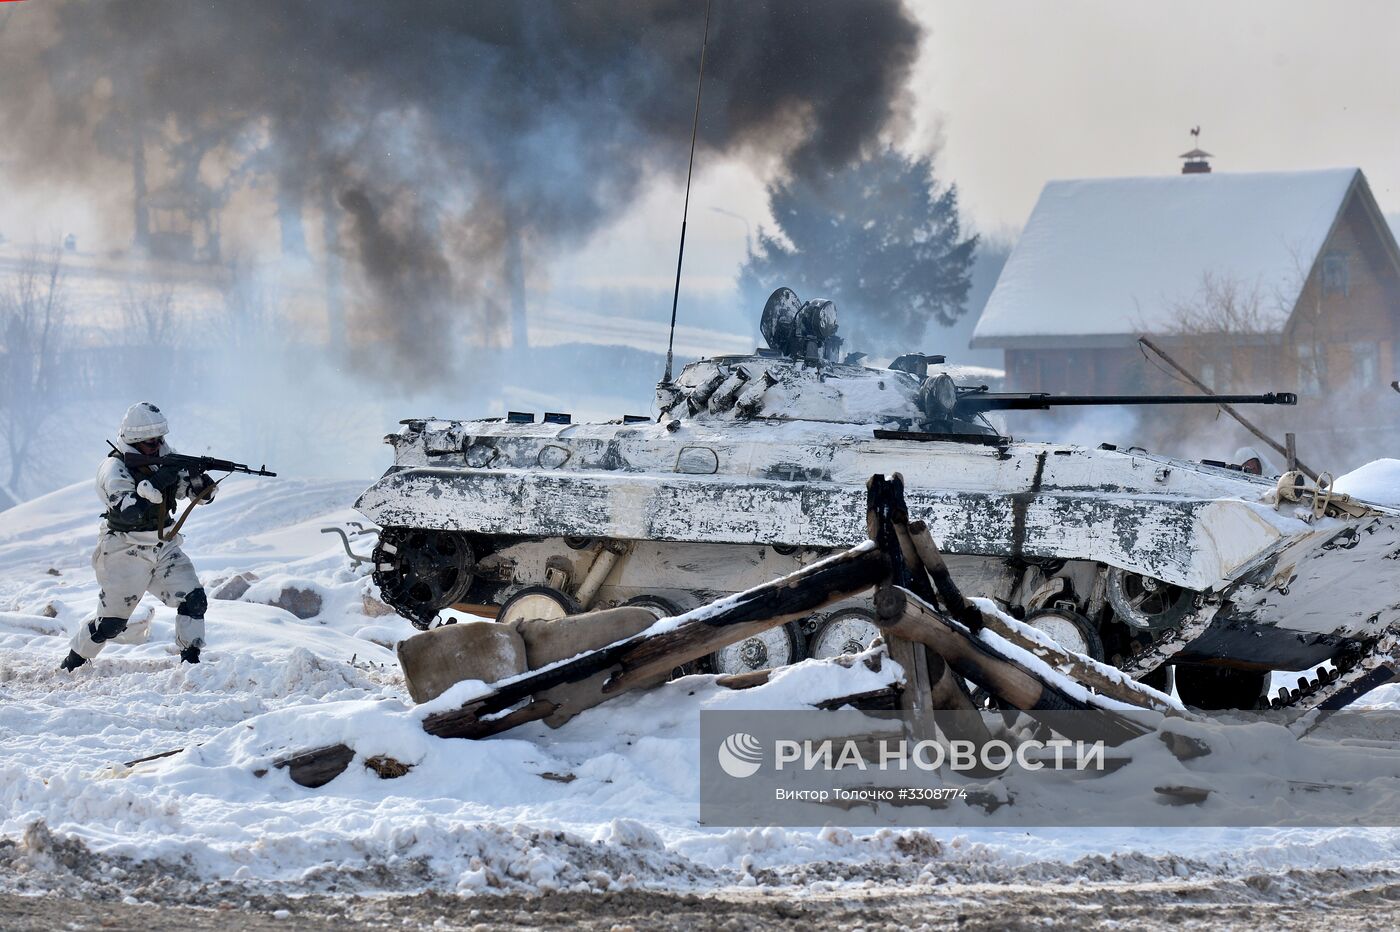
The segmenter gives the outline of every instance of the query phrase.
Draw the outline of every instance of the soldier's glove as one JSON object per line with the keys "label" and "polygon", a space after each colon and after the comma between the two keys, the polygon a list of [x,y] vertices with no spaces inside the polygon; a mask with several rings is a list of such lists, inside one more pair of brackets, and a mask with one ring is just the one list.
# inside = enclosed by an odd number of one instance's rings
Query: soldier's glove
{"label": "soldier's glove", "polygon": [[161,504],[164,500],[164,495],[150,480],[142,480],[136,487],[136,493],[143,499],[154,504]]}
{"label": "soldier's glove", "polygon": [[212,502],[215,496],[217,484],[207,473],[203,473],[190,479],[188,485],[189,497],[196,498],[201,496],[204,503]]}
{"label": "soldier's glove", "polygon": [[181,479],[185,477],[186,471],[180,467],[171,465],[172,466],[160,466],[148,477],[148,481],[156,488],[163,492],[177,486]]}

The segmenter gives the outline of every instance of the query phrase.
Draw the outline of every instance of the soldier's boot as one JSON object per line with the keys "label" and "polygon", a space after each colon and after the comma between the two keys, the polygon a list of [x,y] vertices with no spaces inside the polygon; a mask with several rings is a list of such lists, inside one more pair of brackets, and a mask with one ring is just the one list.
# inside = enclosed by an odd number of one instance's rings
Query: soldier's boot
{"label": "soldier's boot", "polygon": [[200,662],[200,652],[204,642],[205,625],[204,616],[207,609],[207,598],[202,586],[190,592],[178,606],[176,622],[176,643],[179,648],[182,662],[194,664]]}
{"label": "soldier's boot", "polygon": [[60,669],[67,672],[71,672],[88,661],[75,651],[70,650],[67,656],[60,664]]}

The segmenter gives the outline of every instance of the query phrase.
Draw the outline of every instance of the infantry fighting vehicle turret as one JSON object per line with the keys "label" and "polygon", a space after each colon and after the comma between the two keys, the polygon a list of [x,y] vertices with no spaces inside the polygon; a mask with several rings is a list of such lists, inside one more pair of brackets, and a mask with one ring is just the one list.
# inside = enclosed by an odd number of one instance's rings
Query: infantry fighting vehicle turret
{"label": "infantry fighting vehicle turret", "polygon": [[[1204,707],[1253,706],[1268,682],[1268,670],[1354,663],[1400,614],[1400,512],[1332,494],[1291,473],[1279,480],[1135,450],[1014,441],[991,422],[996,412],[1091,404],[1294,403],[1291,394],[1203,397],[1061,397],[993,392],[965,382],[941,357],[910,354],[882,369],[841,361],[835,308],[779,288],[763,311],[764,350],[695,361],[657,391],[658,417],[575,424],[559,413],[467,421],[415,419],[389,438],[396,462],[358,501],[356,508],[382,527],[373,576],[386,602],[422,628],[452,607],[501,619],[554,617],[617,604],[642,604],[663,617],[773,578],[858,541],[870,475],[902,473],[911,514],[926,520],[964,591],[990,597],[1062,643],[1143,676],[1176,664],[1182,699]],[[867,604],[856,601],[723,650],[710,659],[715,671],[735,672],[861,649],[877,635]]]}

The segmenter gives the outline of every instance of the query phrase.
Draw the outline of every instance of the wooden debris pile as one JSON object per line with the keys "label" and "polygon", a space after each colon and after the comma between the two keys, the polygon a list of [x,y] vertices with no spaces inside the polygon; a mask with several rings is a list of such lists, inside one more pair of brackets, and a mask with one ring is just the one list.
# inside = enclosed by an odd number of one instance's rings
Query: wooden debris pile
{"label": "wooden debris pile", "polygon": [[[485,738],[543,718],[553,726],[631,689],[663,683],[673,670],[767,630],[811,614],[828,605],[873,590],[876,615],[892,659],[904,670],[905,680],[896,705],[908,710],[975,709],[966,682],[981,687],[1005,708],[1033,711],[1136,708],[1172,712],[1166,698],[1083,656],[1063,651],[962,596],[924,522],[909,519],[900,475],[873,477],[868,484],[868,541],[765,584],[660,621],[635,634],[499,681],[458,708],[431,713],[421,720],[426,733],[445,738]],[[340,744],[303,751],[274,761],[298,783],[310,787],[323,785],[348,768],[357,756],[351,748]],[[766,681],[766,670],[722,679],[720,685],[743,689]],[[876,707],[891,696],[854,695],[821,704],[827,708],[865,702]],[[373,769],[383,777],[398,776],[408,768],[376,758]],[[566,619],[572,624],[584,624],[599,611]]]}

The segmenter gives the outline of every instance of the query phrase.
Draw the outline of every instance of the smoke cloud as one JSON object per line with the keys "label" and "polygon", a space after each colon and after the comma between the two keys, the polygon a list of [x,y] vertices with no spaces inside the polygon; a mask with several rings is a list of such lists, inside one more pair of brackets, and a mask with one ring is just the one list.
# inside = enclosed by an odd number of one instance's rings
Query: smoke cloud
{"label": "smoke cloud", "polygon": [[[196,4],[174,0],[112,0],[25,5],[0,33],[1,160],[24,181],[87,190],[117,224],[140,227],[127,205],[148,183],[219,212],[242,188],[263,188],[276,200],[281,246],[295,250],[303,240],[302,218],[322,217],[321,241],[344,262],[350,332],[372,340],[394,364],[442,365],[455,329],[500,324],[499,291],[512,248],[537,259],[576,244],[628,205],[646,178],[683,173],[705,7],[699,0],[576,3],[556,0],[510,2],[245,0]],[[903,90],[919,46],[919,28],[899,0],[715,0],[711,25],[697,160],[738,152],[796,175],[849,161],[874,144],[904,110]]]}

